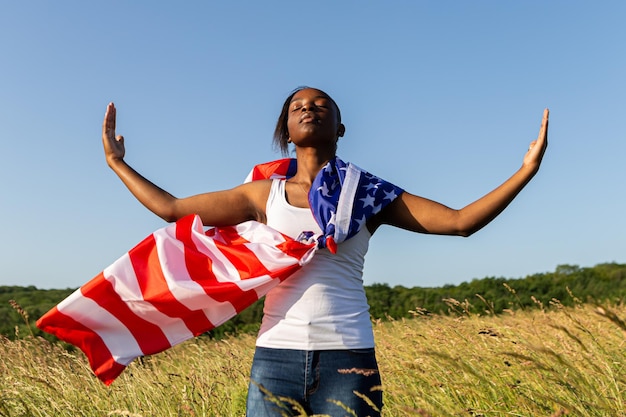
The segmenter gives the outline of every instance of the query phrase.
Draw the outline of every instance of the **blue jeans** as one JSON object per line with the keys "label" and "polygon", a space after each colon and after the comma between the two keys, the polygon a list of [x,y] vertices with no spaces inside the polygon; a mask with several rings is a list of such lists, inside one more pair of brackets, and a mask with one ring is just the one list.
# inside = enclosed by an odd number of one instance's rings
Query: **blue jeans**
{"label": "blue jeans", "polygon": [[355,415],[359,417],[378,417],[382,408],[382,388],[374,348],[368,349],[316,351],[307,351],[284,349],[274,349],[257,347],[253,361],[247,401],[247,417],[291,416],[304,414],[322,414],[330,416]]}

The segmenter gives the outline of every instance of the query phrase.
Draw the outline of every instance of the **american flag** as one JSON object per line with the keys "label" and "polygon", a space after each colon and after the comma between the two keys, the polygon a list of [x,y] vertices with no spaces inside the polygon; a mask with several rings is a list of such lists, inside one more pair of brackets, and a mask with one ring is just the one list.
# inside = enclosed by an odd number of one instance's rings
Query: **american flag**
{"label": "american flag", "polygon": [[314,216],[323,231],[323,236],[318,237],[318,247],[326,247],[334,254],[337,249],[336,245],[353,236],[364,226],[367,220],[379,212],[402,193],[402,189],[367,172],[350,163],[346,163],[339,158],[335,158],[327,164],[313,182],[309,195],[309,202]]}
{"label": "american flag", "polygon": [[291,178],[297,173],[297,160],[293,158],[285,158],[256,165],[250,172],[244,181],[247,182],[264,179],[285,178]]}
{"label": "american flag", "polygon": [[[319,247],[327,247],[331,252],[336,253],[336,245],[353,236],[363,227],[368,219],[379,212],[388,204],[400,195],[405,190],[375,176],[351,163],[347,163],[337,157],[327,163],[312,184],[309,194],[309,203],[316,221],[324,233],[317,238]],[[297,168],[296,159],[285,158],[255,166],[248,175],[245,182],[268,178],[289,178],[296,174]]]}
{"label": "american flag", "polygon": [[304,264],[313,253],[316,245],[297,242],[260,223],[251,221],[232,227],[214,228],[205,232],[199,217],[191,215],[153,233],[39,319],[36,326],[85,351],[95,375],[108,385],[137,357],[157,353],[212,329],[228,320],[263,296],[272,288]]}
{"label": "american flag", "polygon": [[[205,230],[199,217],[191,215],[153,233],[39,319],[36,326],[78,347],[86,354],[94,374],[106,384],[111,384],[135,358],[160,352],[186,340],[211,330],[233,317],[263,296],[272,288],[307,263],[319,248],[341,242],[355,234],[369,216],[375,214],[400,193],[400,189],[338,159],[331,162],[317,177],[309,197],[313,213],[325,232],[323,237],[306,235],[305,241],[294,240],[259,222],[251,221],[234,226]],[[286,159],[256,166],[248,179],[290,177],[295,171],[294,160]],[[348,197],[354,201],[343,203]],[[344,219],[349,210],[348,222]]]}

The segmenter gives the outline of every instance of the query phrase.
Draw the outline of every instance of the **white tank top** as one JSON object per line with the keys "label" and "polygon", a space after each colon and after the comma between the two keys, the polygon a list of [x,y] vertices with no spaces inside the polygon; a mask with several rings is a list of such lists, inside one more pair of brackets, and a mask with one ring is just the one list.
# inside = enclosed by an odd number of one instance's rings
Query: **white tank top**
{"label": "white tank top", "polygon": [[[337,254],[333,255],[326,249],[318,250],[311,262],[266,294],[263,320],[256,344],[261,347],[308,350],[357,349],[375,347],[368,305],[362,279],[364,260],[371,234],[364,226],[358,234],[338,246]],[[295,239],[303,231],[322,233],[309,208],[300,208],[289,205],[285,197],[285,181],[275,179],[272,184],[266,207],[267,225]]]}

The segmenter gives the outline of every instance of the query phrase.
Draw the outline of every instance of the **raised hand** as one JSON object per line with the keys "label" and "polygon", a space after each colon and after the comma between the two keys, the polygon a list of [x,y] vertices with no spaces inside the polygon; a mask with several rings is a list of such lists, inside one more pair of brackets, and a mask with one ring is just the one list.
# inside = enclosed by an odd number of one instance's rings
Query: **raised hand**
{"label": "raised hand", "polygon": [[120,160],[124,158],[125,154],[124,140],[123,136],[115,136],[116,122],[116,109],[113,103],[109,103],[106,110],[102,128],[102,137],[105,155],[107,162],[109,165],[116,160]]}
{"label": "raised hand", "polygon": [[531,142],[523,161],[524,166],[527,166],[536,169],[538,169],[548,144],[548,132],[549,110],[545,108],[541,125],[537,139]]}

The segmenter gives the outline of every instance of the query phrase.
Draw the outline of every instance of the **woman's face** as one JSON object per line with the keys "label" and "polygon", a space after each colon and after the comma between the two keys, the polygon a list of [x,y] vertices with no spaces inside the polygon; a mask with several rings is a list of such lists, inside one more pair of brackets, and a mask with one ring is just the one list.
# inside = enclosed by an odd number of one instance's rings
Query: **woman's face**
{"label": "woman's face", "polygon": [[344,128],[339,120],[337,107],[331,98],[323,92],[316,89],[308,88],[299,91],[294,95],[290,103],[287,124],[288,129],[291,141],[297,146],[311,146],[316,147],[330,144],[334,147],[338,137],[343,135]]}

